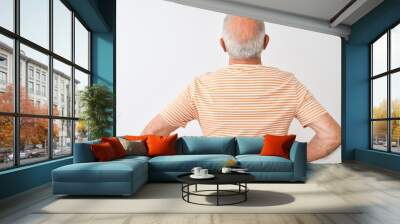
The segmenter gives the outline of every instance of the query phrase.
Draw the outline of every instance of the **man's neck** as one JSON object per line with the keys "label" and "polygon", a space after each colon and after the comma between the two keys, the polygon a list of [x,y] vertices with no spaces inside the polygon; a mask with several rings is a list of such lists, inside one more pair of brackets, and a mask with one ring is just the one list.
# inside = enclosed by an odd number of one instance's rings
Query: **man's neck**
{"label": "man's neck", "polygon": [[242,59],[239,59],[229,58],[229,65],[238,64],[242,64],[257,65],[261,65],[262,63],[261,58]]}

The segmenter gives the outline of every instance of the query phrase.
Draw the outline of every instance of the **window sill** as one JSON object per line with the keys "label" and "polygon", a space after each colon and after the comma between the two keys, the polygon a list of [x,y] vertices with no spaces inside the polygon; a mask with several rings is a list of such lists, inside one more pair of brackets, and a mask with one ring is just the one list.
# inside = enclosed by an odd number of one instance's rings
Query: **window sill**
{"label": "window sill", "polygon": [[38,167],[45,165],[48,165],[54,163],[60,162],[71,159],[74,157],[72,156],[68,156],[66,157],[62,157],[62,158],[45,161],[32,164],[28,165],[20,166],[22,167],[11,168],[6,170],[0,171],[0,177],[1,175],[5,175],[7,174],[21,171],[33,168]]}
{"label": "window sill", "polygon": [[384,151],[373,150],[364,148],[362,149],[359,148],[355,149],[355,160],[358,161],[390,170],[400,172],[400,154],[386,152]]}

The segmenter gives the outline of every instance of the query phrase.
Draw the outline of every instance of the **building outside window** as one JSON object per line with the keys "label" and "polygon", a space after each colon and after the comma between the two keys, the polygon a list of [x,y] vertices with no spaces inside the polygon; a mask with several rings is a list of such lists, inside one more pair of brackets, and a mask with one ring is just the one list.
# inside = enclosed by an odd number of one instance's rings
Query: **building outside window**
{"label": "building outside window", "polygon": [[43,86],[42,84],[42,96],[46,97],[46,86]]}
{"label": "building outside window", "polygon": [[40,81],[40,73],[41,75],[40,70],[37,69],[36,72],[36,80],[39,81]]}
{"label": "building outside window", "polygon": [[40,96],[41,94],[40,88],[40,84],[36,84],[36,95]]}
{"label": "building outside window", "polygon": [[[89,66],[90,32],[82,21],[77,18],[74,11],[61,0],[51,0],[51,5],[49,0],[42,0],[28,1],[20,1],[19,13],[14,14],[14,10],[9,11],[16,21],[21,21],[17,24],[17,33],[10,29],[6,32],[0,29],[0,98],[5,100],[0,100],[0,120],[2,130],[0,137],[0,170],[6,169],[72,155],[74,142],[88,139],[85,123],[79,121],[79,114],[70,106],[79,103],[79,93],[83,87],[89,85],[90,73]],[[20,87],[15,89],[14,70],[16,63],[13,59],[15,54],[19,57],[19,71],[16,75],[20,81]],[[20,91],[19,98],[14,98],[16,89]],[[13,110],[15,104],[21,109],[18,113]],[[62,95],[62,105],[58,105],[58,99]],[[52,90],[49,89],[50,84],[49,80],[53,80]],[[43,12],[39,17],[34,13],[39,11]],[[50,99],[54,100],[50,111]],[[2,85],[11,87],[1,89]],[[80,88],[68,88],[74,85]],[[75,73],[79,73],[78,77],[74,78]],[[14,134],[14,127],[19,131]],[[88,49],[77,49],[83,46]],[[53,47],[50,46],[49,42],[53,42]],[[48,27],[52,23],[52,30]],[[17,53],[14,49],[21,49]],[[56,58],[63,58],[59,62]],[[74,61],[71,55],[75,55]],[[34,132],[39,134],[33,136]],[[4,18],[0,16],[0,20]]]}
{"label": "building outside window", "polygon": [[31,81],[29,81],[28,84],[28,90],[29,94],[34,94],[34,83]]}
{"label": "building outside window", "polygon": [[41,78],[42,76],[42,82],[46,82],[46,80],[47,74],[43,73],[42,74]]}
{"label": "building outside window", "polygon": [[8,66],[7,56],[3,54],[0,54],[0,91],[2,92],[6,91],[7,85],[7,78],[8,80],[7,74],[7,70]]}
{"label": "building outside window", "polygon": [[0,55],[0,67],[6,68],[7,66],[7,57],[5,55],[1,54]]}
{"label": "building outside window", "polygon": [[0,84],[5,85],[7,84],[7,75],[4,71],[0,71]]}
{"label": "building outside window", "polygon": [[388,30],[371,43],[370,47],[371,59],[371,72],[370,76],[371,88],[371,149],[376,150],[394,153],[400,153],[400,23]]}
{"label": "building outside window", "polygon": [[34,78],[34,70],[32,66],[29,66],[29,72],[28,70],[29,78],[29,79],[33,80]]}

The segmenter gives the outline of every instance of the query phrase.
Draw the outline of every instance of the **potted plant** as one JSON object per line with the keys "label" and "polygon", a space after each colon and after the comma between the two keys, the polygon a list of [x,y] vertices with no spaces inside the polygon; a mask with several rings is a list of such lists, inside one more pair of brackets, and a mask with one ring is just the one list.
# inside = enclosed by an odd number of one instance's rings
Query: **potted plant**
{"label": "potted plant", "polygon": [[80,129],[84,125],[87,129],[87,135],[90,140],[97,139],[103,137],[110,136],[109,130],[112,125],[113,105],[113,94],[107,86],[100,84],[94,84],[94,85],[86,87],[80,94],[79,106],[81,107],[82,111],[81,117],[82,121],[78,123]]}

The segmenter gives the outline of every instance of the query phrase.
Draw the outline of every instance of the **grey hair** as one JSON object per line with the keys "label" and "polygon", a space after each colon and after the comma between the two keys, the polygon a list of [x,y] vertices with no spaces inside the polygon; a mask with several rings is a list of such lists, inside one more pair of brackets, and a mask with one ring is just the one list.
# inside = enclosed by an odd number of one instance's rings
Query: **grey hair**
{"label": "grey hair", "polygon": [[265,26],[263,21],[256,20],[258,30],[256,30],[256,35],[252,38],[245,41],[238,41],[236,35],[230,31],[228,23],[233,16],[231,15],[227,15],[224,20],[223,27],[223,32],[222,37],[223,37],[226,49],[230,57],[237,59],[244,59],[257,58],[261,57],[261,53],[263,49],[264,43],[265,30]]}

